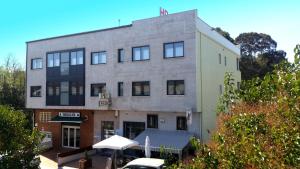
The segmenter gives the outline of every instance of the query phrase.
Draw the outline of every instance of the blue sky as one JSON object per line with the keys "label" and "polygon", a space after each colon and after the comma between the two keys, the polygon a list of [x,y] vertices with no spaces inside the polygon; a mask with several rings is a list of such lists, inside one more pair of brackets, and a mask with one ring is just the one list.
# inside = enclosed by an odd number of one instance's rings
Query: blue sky
{"label": "blue sky", "polygon": [[13,55],[22,65],[25,65],[26,41],[92,30],[118,26],[118,19],[121,19],[121,25],[129,24],[134,20],[157,16],[159,15],[159,6],[167,9],[169,13],[173,13],[197,8],[199,17],[213,27],[220,27],[230,33],[233,38],[244,32],[257,32],[270,34],[278,44],[278,49],[284,49],[288,54],[289,61],[293,59],[293,49],[297,43],[300,43],[300,27],[299,16],[300,0],[146,0],[62,0],[30,0],[22,1],[10,0],[0,2],[0,64],[3,63],[4,58],[9,55]]}

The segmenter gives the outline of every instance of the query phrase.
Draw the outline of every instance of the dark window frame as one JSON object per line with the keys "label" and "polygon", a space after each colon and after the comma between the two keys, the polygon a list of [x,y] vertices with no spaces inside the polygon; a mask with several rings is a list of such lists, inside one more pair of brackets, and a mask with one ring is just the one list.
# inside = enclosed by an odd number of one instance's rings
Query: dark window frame
{"label": "dark window frame", "polygon": [[218,54],[219,58],[219,64],[222,64],[222,58],[221,53]]}
{"label": "dark window frame", "polygon": [[[150,81],[135,81],[133,82],[132,83],[132,96],[150,96],[151,94],[151,90]],[[135,94],[134,86],[136,85],[133,85],[137,83],[140,83],[141,85],[141,94],[139,95]],[[145,94],[144,87],[144,86],[148,84],[149,86],[149,94]]]}
{"label": "dark window frame", "polygon": [[[42,97],[42,86],[30,86],[30,97]],[[40,90],[40,95],[36,95],[32,94],[34,93],[34,90]],[[33,89],[35,88],[40,88],[38,89]]]}
{"label": "dark window frame", "polygon": [[94,95],[94,90],[93,86],[99,85],[103,85],[106,89],[106,83],[94,83],[90,85],[90,96],[93,97],[98,97],[99,96],[99,92],[98,95]]}
{"label": "dark window frame", "polygon": [[[124,83],[122,82],[118,82],[118,95],[119,97],[124,96]],[[121,84],[122,86],[122,91],[121,88]]]}
{"label": "dark window frame", "polygon": [[[70,50],[69,53],[69,65],[72,66],[81,65],[85,64],[85,63],[84,59],[85,61],[84,53],[85,51],[81,49],[77,50]],[[76,64],[72,64],[72,53],[75,52],[76,54]],[[79,61],[78,62],[79,59],[79,55],[78,57],[77,52],[81,52],[80,51],[82,52],[82,63],[78,63]]]}
{"label": "dark window frame", "polygon": [[[147,114],[147,128],[153,128],[158,129],[158,115],[156,114]],[[152,124],[150,127],[150,118],[151,118],[154,117],[154,123],[153,127]]]}
{"label": "dark window frame", "polygon": [[[123,48],[119,48],[121,49],[118,49],[118,63],[123,63],[125,60],[125,50]],[[123,59],[123,61],[121,58],[121,51],[123,51],[123,56],[124,54]]]}
{"label": "dark window frame", "polygon": [[[177,116],[176,119],[176,130],[187,130],[187,120],[186,116]],[[183,127],[182,129],[179,125],[179,120],[181,120],[184,119],[184,123],[185,123]]]}
{"label": "dark window frame", "polygon": [[[146,45],[142,46],[136,46],[132,47],[132,62],[141,61],[145,61],[150,60],[151,55],[150,46],[151,45]],[[149,51],[149,58],[147,59],[134,60],[134,49],[136,48],[140,48],[140,50],[145,47],[148,47]],[[142,52],[141,50],[140,57],[141,59],[142,57]]]}
{"label": "dark window frame", "polygon": [[[96,65],[107,64],[107,51],[103,50],[105,51],[101,51],[91,52],[91,58],[90,56],[91,61],[90,64],[92,65]],[[99,59],[98,57],[98,62],[97,63],[93,63],[93,54],[95,54],[96,53],[100,54],[101,53],[105,53],[106,58],[106,62],[104,63],[99,63]]]}
{"label": "dark window frame", "polygon": [[[167,80],[167,95],[172,95],[170,96],[175,95],[181,96],[185,95],[185,81],[183,80]],[[182,82],[183,82],[184,88],[183,94],[177,94],[176,92],[176,88],[175,90],[176,86],[177,85],[179,85],[181,84],[178,82]],[[173,82],[174,84],[174,94],[170,94],[170,91],[168,89],[170,88],[168,87],[170,82]],[[179,84],[177,84],[178,83],[179,83]]]}
{"label": "dark window frame", "polygon": [[[31,61],[31,70],[43,69],[43,58],[32,58]],[[41,60],[41,68],[33,68],[33,61],[36,60]]]}
{"label": "dark window frame", "polygon": [[[184,43],[184,41],[178,41],[174,42],[168,42],[163,44],[163,55],[164,59],[179,58],[181,58],[185,56]],[[175,45],[177,43],[182,43],[183,45],[183,55],[181,56],[176,56],[175,53],[176,53],[175,50],[176,52]],[[172,44],[173,48],[173,57],[166,57],[166,45],[170,45],[168,44]]]}

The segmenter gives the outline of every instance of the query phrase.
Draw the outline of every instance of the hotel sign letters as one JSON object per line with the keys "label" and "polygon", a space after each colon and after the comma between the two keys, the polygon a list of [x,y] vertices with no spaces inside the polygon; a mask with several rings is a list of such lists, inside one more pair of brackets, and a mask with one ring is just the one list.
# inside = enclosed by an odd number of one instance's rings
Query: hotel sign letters
{"label": "hotel sign letters", "polygon": [[59,112],[59,116],[62,117],[80,117],[80,113],[78,112]]}

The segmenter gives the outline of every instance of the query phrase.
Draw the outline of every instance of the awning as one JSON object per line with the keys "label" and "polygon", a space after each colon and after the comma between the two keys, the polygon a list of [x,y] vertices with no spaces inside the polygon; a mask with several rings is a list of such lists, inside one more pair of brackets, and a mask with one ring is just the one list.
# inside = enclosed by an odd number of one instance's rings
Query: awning
{"label": "awning", "polygon": [[144,150],[145,145],[145,140],[146,136],[149,136],[150,142],[151,151],[155,151],[159,152],[161,147],[170,151],[173,153],[177,154],[181,154],[184,147],[188,145],[190,139],[193,135],[193,134],[186,131],[165,131],[153,129],[147,129],[137,136],[134,140],[140,143],[140,147],[138,147],[142,150]]}
{"label": "awning", "polygon": [[105,148],[117,150],[124,150],[131,147],[137,146],[140,144],[136,141],[132,140],[122,137],[122,136],[115,135],[108,138],[93,145],[93,148]]}
{"label": "awning", "polygon": [[58,115],[54,117],[48,122],[62,122],[77,123],[81,123],[83,122],[85,118],[81,117],[62,117]]}

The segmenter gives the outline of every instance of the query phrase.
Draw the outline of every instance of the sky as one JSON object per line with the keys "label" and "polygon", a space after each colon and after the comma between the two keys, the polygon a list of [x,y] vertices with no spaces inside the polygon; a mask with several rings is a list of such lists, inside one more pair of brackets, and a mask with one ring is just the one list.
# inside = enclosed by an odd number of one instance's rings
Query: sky
{"label": "sky", "polygon": [[299,16],[300,0],[30,0],[22,1],[10,0],[0,1],[0,64],[2,64],[6,57],[10,55],[14,57],[21,65],[25,66],[26,52],[26,42],[33,40],[62,35],[94,30],[118,26],[118,19],[122,25],[130,24],[135,20],[159,16],[159,8],[162,7],[168,10],[169,14],[194,9],[198,9],[198,16],[212,27],[219,27],[228,32],[235,39],[240,33],[247,32],[256,32],[269,34],[277,43],[277,49],[286,51],[289,61],[293,61],[293,49],[295,45],[300,43],[300,20]]}

